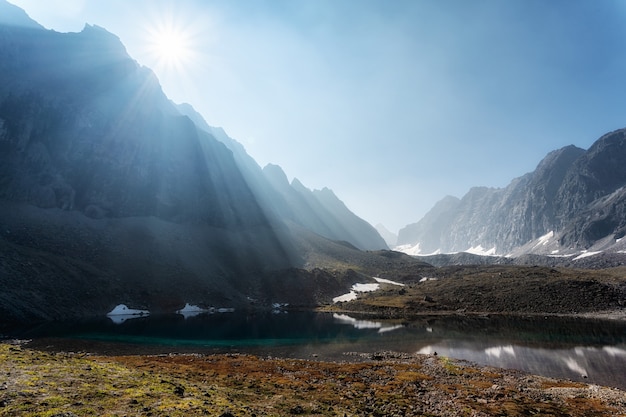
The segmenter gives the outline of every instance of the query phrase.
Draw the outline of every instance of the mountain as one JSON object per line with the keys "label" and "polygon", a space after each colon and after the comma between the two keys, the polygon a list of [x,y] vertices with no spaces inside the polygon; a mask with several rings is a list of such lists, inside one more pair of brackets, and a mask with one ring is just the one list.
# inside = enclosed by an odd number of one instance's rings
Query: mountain
{"label": "mountain", "polygon": [[445,226],[451,222],[456,214],[456,211],[461,201],[457,197],[447,196],[436,204],[418,223],[408,225],[399,231],[397,242],[398,246],[410,246],[415,243],[419,243],[421,253],[434,253],[442,247],[444,238],[441,234],[445,231]]}
{"label": "mountain", "polygon": [[[190,105],[185,103],[178,106],[179,112],[190,117],[196,124],[222,142],[232,151],[236,161],[248,183],[267,216],[292,222],[331,240],[344,241],[362,250],[371,250],[388,249],[387,245],[376,229],[350,211],[331,189],[311,190],[296,179],[289,183],[287,176],[279,165],[268,164],[262,170],[253,158],[248,155],[241,144],[228,136],[222,129],[209,126],[199,113]],[[297,233],[298,228],[291,231]]]}
{"label": "mountain", "polygon": [[394,233],[388,230],[383,224],[379,223],[375,227],[380,236],[384,239],[386,244],[390,247],[395,247],[397,243],[397,238],[398,238],[397,234]]}
{"label": "mountain", "polygon": [[3,0],[4,1],[0,1],[0,25],[25,28],[38,29],[43,29],[43,26],[30,18],[24,10]]}
{"label": "mountain", "polygon": [[399,232],[398,243],[405,252],[416,253],[478,251],[519,256],[525,253],[556,254],[579,253],[600,244],[605,249],[621,250],[620,238],[626,233],[625,211],[626,163],[626,128],[603,135],[587,151],[571,145],[549,153],[532,172],[515,179],[505,188],[475,187],[460,199],[448,196],[435,205],[419,222],[407,226]]}
{"label": "mountain", "polygon": [[[154,73],[131,59],[118,38],[100,27],[87,25],[80,33],[60,33],[42,28],[16,7],[0,1],[0,217],[0,318],[20,320],[47,319],[103,314],[119,303],[156,312],[179,309],[186,304],[241,306],[251,303],[296,302],[310,305],[351,285],[353,277],[333,277],[327,291],[316,287],[329,281],[326,274],[299,270],[312,257],[302,236],[315,232],[296,228],[286,213],[292,210],[253,159],[220,129],[198,125],[165,96]],[[343,221],[349,210],[325,191],[312,200],[326,217]],[[343,242],[353,240],[351,252],[359,252],[353,246],[369,244],[349,225],[332,237]],[[333,248],[334,242],[319,236],[320,245]],[[297,288],[316,288],[304,292]]]}

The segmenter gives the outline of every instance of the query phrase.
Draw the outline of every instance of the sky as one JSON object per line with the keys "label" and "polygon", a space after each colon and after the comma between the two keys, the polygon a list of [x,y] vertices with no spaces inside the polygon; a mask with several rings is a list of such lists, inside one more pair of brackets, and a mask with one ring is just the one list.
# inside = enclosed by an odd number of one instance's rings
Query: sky
{"label": "sky", "polygon": [[260,165],[279,164],[290,179],[296,177],[310,189],[330,188],[355,213],[374,225],[381,223],[393,232],[418,220],[446,194],[461,197],[473,186],[504,187],[514,178],[531,171],[548,152],[572,144],[586,149],[603,134],[626,126],[626,2],[619,0],[230,0],[10,0],[47,28],[62,32],[77,32],[87,23],[103,27],[119,37],[134,60],[154,70],[166,94],[176,102],[190,102],[212,126],[222,126],[228,135],[241,142]]}

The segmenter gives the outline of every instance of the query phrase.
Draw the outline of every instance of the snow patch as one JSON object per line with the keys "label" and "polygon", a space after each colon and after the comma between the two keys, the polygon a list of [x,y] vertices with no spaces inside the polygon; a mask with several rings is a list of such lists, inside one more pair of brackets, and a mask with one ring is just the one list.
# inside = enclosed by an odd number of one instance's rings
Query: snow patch
{"label": "snow patch", "polygon": [[378,290],[380,286],[380,284],[374,283],[357,283],[352,286],[352,290],[358,292],[372,292]]}
{"label": "snow patch", "polygon": [[333,303],[356,300],[358,292],[370,292],[378,290],[381,284],[375,283],[356,283],[351,287],[351,291],[349,293],[333,298]]}
{"label": "snow patch", "polygon": [[537,244],[534,246],[536,247],[541,245],[544,246],[548,244],[550,240],[554,237],[554,231],[551,231],[547,233],[539,238],[538,237]]}
{"label": "snow patch", "polygon": [[476,255],[485,256],[495,256],[496,254],[496,247],[494,246],[493,248],[489,249],[488,250],[482,247],[482,245],[478,245],[478,246],[471,247],[468,249],[463,252],[465,252]]}
{"label": "snow patch", "polygon": [[429,281],[437,281],[438,279],[439,278],[429,277],[424,277],[419,280],[420,284],[421,283]]}
{"label": "snow patch", "polygon": [[375,280],[379,283],[384,283],[399,286],[405,286],[405,284],[404,284],[390,280],[376,277],[373,277],[374,281]]}
{"label": "snow patch", "polygon": [[413,256],[426,256],[437,255],[441,253],[440,249],[428,254],[423,254],[421,248],[420,243],[414,244],[416,245],[410,244],[400,245],[393,248],[394,251],[402,252],[408,255]]}
{"label": "snow patch", "polygon": [[594,256],[598,254],[602,253],[602,251],[583,251],[581,254],[574,258],[572,259],[575,260],[576,260],[588,257]]}
{"label": "snow patch", "polygon": [[357,298],[357,293],[362,292],[372,292],[377,290],[380,288],[380,284],[389,284],[399,286],[404,286],[404,284],[386,279],[381,278],[377,277],[372,277],[378,283],[359,283],[353,284],[349,293],[333,298],[333,303],[352,301]]}
{"label": "snow patch", "polygon": [[357,293],[353,291],[350,291],[350,292],[337,297],[333,297],[333,303],[346,302],[355,300],[357,297]]}
{"label": "snow patch", "polygon": [[205,313],[212,312],[212,310],[210,309],[205,309],[195,305],[190,305],[189,303],[185,303],[187,304],[181,309],[176,311],[177,314],[183,315],[185,319],[199,315]]}
{"label": "snow patch", "polygon": [[124,304],[119,304],[110,311],[107,315],[114,323],[119,324],[123,323],[127,320],[144,316],[148,316],[150,314],[148,310],[144,310],[132,309]]}

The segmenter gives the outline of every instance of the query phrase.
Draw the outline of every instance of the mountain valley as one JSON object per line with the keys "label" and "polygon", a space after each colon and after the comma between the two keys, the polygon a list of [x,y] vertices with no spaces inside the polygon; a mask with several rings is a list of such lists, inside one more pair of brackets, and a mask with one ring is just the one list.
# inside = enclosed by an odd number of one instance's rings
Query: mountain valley
{"label": "mountain valley", "polygon": [[[158,313],[174,312],[188,303],[205,307],[268,308],[276,303],[302,309],[326,305],[357,283],[373,282],[373,276],[412,284],[428,276],[454,274],[454,265],[478,265],[513,269],[520,265],[604,269],[623,265],[626,257],[625,223],[626,169],[626,129],[605,135],[587,150],[569,146],[549,153],[534,171],[512,181],[505,189],[474,187],[462,198],[444,197],[423,219],[400,230],[397,238],[382,226],[375,228],[353,213],[329,188],[310,190],[296,178],[291,181],[279,165],[259,166],[240,144],[219,128],[211,127],[190,104],[175,104],[164,94],[155,73],[131,59],[118,37],[97,26],[87,25],[80,33],[61,33],[43,28],[19,9],[0,0],[0,288],[0,314],[7,321],[34,321],[104,315],[119,303]],[[597,311],[618,306],[599,298]],[[414,257],[387,249],[396,243]],[[586,290],[581,287],[571,300],[585,298]],[[480,256],[466,252],[470,249],[499,256]],[[455,309],[473,309],[479,306],[455,304]]]}

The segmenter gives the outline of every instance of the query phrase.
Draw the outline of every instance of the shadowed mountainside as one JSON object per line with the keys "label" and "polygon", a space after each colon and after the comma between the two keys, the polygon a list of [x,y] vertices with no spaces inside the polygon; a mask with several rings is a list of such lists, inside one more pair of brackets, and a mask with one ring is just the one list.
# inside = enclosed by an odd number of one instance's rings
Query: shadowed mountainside
{"label": "shadowed mountainside", "polygon": [[[154,311],[171,311],[189,302],[205,305],[244,306],[252,300],[261,304],[277,301],[314,305],[319,297],[327,299],[348,288],[355,277],[337,277],[337,284],[324,291],[296,292],[297,282],[315,289],[319,282],[328,285],[328,275],[293,269],[304,266],[301,238],[281,210],[292,210],[283,204],[278,211],[270,205],[282,195],[271,187],[262,171],[240,145],[215,128],[208,131],[198,126],[165,96],[154,74],[131,59],[118,38],[100,27],[87,25],[80,33],[60,33],[44,29],[17,8],[1,0],[2,16],[0,27],[0,233],[0,315],[5,319],[56,318],[104,313],[120,302]],[[377,247],[376,238],[386,247],[375,231],[360,241],[345,228],[332,237],[341,240],[354,240],[352,246]],[[278,278],[290,281],[272,293],[260,283]],[[327,218],[355,216],[343,205],[343,212],[326,209]],[[366,233],[373,227],[361,222]],[[327,245],[333,246],[332,241],[319,237]]]}
{"label": "shadowed mountainside", "polygon": [[259,203],[268,217],[290,221],[331,240],[347,241],[361,250],[372,250],[387,249],[387,245],[375,228],[351,212],[345,205],[330,189],[310,190],[297,179],[289,183],[287,176],[279,165],[268,164],[262,170],[253,158],[248,155],[241,144],[228,136],[222,129],[209,126],[201,115],[188,104],[182,104],[177,106],[181,113],[188,116],[200,127],[225,144],[233,153],[235,160]]}

